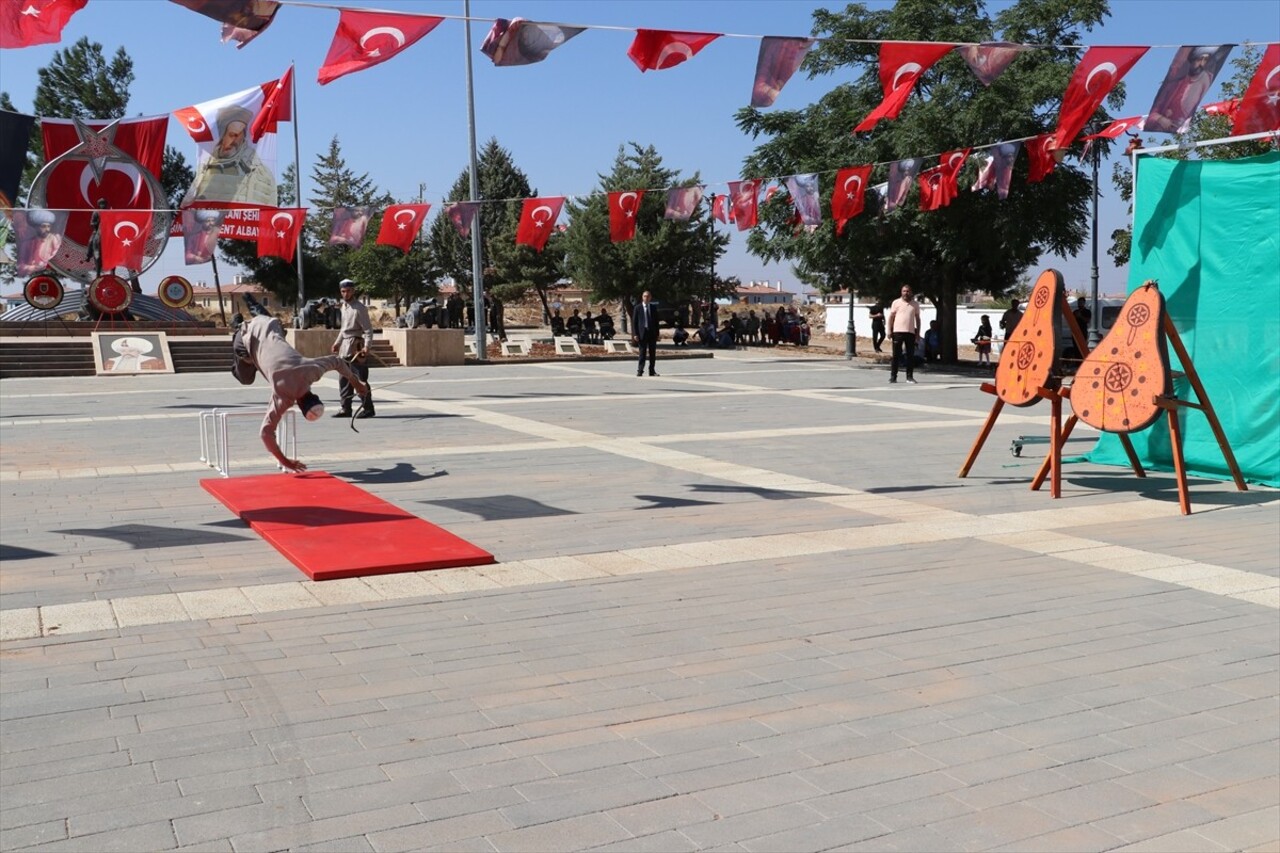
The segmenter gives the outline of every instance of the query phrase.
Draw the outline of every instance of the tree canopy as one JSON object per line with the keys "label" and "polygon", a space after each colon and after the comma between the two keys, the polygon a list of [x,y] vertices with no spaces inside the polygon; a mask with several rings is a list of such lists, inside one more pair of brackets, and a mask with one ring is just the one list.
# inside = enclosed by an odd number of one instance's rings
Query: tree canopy
{"label": "tree canopy", "polygon": [[636,214],[637,226],[634,240],[611,243],[607,192],[640,188],[694,186],[700,182],[697,173],[685,180],[678,172],[665,168],[655,148],[633,142],[619,148],[610,174],[599,174],[599,190],[582,202],[567,205],[573,224],[565,235],[566,270],[577,285],[589,288],[597,300],[619,299],[628,305],[647,289],[658,302],[675,302],[683,299],[718,296],[714,271],[715,261],[724,253],[729,237],[715,234],[705,206],[700,205],[689,221],[664,220],[666,197],[661,190],[646,192]]}
{"label": "tree canopy", "polygon": [[[837,85],[816,103],[798,111],[743,109],[736,115],[740,128],[761,142],[744,164],[744,177],[784,176],[812,172],[824,173],[823,204],[829,210],[832,174],[839,168],[868,163],[884,163],[1049,132],[1055,129],[1060,100],[1081,50],[1054,46],[1021,53],[990,87],[984,87],[957,53],[948,54],[924,74],[899,117],[857,136],[849,130],[882,100],[876,43],[883,40],[978,42],[1002,40],[1050,45],[1080,44],[1080,30],[1098,26],[1108,14],[1107,0],[1019,0],[992,17],[975,0],[900,0],[889,10],[851,3],[841,12],[815,10],[813,34],[827,36],[808,56],[803,67],[812,77],[858,72],[855,81]],[[1016,287],[1046,252],[1066,257],[1082,248],[1086,239],[1091,180],[1068,162],[1039,183],[1028,184],[1026,154],[1017,159],[1010,196],[1001,202],[994,193],[968,191],[978,168],[972,162],[962,171],[960,197],[940,211],[918,211],[914,189],[905,204],[886,215],[873,202],[837,236],[829,225],[811,234],[794,234],[787,205],[762,205],[762,227],[749,236],[749,250],[767,260],[790,260],[800,280],[825,292],[846,288],[874,298],[886,298],[906,283],[937,304],[945,355],[955,355],[954,311],[960,291],[984,290],[998,296]]]}

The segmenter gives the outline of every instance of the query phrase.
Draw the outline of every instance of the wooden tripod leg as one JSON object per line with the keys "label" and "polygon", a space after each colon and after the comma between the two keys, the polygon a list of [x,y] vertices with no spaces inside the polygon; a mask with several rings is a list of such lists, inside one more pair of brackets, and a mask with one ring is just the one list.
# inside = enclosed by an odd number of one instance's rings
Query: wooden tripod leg
{"label": "wooden tripod leg", "polygon": [[991,431],[1004,405],[1004,401],[997,397],[989,414],[970,452],[958,474],[958,478],[965,478],[969,472]]}
{"label": "wooden tripod leg", "polygon": [[1118,435],[1136,477],[1141,478],[1145,478],[1145,469],[1141,464],[1131,440],[1128,434],[1124,433]]}
{"label": "wooden tripod leg", "polygon": [[1061,464],[1063,440],[1062,435],[1063,428],[1061,415],[1062,409],[1062,397],[1055,395],[1051,400],[1051,446],[1050,451],[1051,469],[1050,473],[1051,497],[1056,499],[1061,497]]}
{"label": "wooden tripod leg", "polygon": [[1223,430],[1201,381],[1172,321],[1166,312],[1164,320],[1165,332],[1181,363],[1185,374],[1194,391],[1222,452],[1238,491],[1247,491],[1247,486]]}
{"label": "wooden tripod leg", "polygon": [[1185,467],[1182,451],[1182,444],[1176,406],[1172,406],[1167,409],[1170,436],[1174,465],[1178,488],[1180,509],[1183,515],[1189,515],[1191,510],[1186,480]]}
{"label": "wooden tripod leg", "polygon": [[[1050,472],[1052,461],[1052,449],[1046,455],[1032,483],[1031,488],[1034,492],[1039,489]],[[1068,418],[1063,428],[1059,443],[1064,446],[1078,421],[1078,417],[1072,413]]]}

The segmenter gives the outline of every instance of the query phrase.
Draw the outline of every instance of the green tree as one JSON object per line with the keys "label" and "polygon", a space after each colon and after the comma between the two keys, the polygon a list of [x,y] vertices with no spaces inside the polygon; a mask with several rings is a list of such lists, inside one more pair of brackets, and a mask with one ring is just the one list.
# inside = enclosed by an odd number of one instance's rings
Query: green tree
{"label": "green tree", "polygon": [[[1171,159],[1231,160],[1264,154],[1271,150],[1271,141],[1265,138],[1196,148],[1196,142],[1232,137],[1233,118],[1228,115],[1212,114],[1197,110],[1186,133],[1173,136],[1148,137],[1145,145],[1155,147],[1172,142],[1178,145],[1177,149],[1155,155]],[[1221,99],[1226,100],[1241,98],[1258,66],[1262,52],[1257,47],[1245,46],[1243,53],[1231,61],[1235,70],[1231,78],[1223,81]],[[1129,210],[1132,215],[1133,178],[1130,158],[1126,157],[1113,164],[1112,182],[1122,199],[1129,204]],[[1111,232],[1112,244],[1107,251],[1118,267],[1127,265],[1130,259],[1132,228],[1130,224]],[[1141,137],[1134,136],[1134,144]]]}
{"label": "green tree", "polygon": [[[664,219],[666,198],[660,188],[698,185],[699,175],[684,180],[676,171],[665,168],[655,148],[633,142],[619,148],[610,174],[599,174],[599,190],[582,202],[568,204],[573,225],[565,235],[566,270],[577,285],[590,288],[596,300],[620,299],[628,310],[643,291],[649,290],[657,302],[673,303],[692,298],[711,298],[722,293],[726,283],[714,277],[714,263],[724,252],[730,238],[715,233],[706,206],[701,205],[687,222]],[[611,243],[607,192],[659,187],[646,193],[636,214],[636,235],[633,240]]]}
{"label": "green tree", "polygon": [[[1019,0],[991,18],[976,0],[900,0],[890,9],[874,10],[852,3],[842,12],[815,10],[813,34],[827,36],[806,59],[804,67],[812,78],[861,69],[858,80],[838,85],[816,103],[800,110],[763,112],[747,107],[736,115],[740,128],[762,142],[743,164],[747,178],[816,172],[828,175],[842,167],[954,150],[973,143],[1028,137],[1055,129],[1060,101],[1081,49],[1053,46],[1021,53],[991,87],[983,87],[958,54],[948,54],[929,70],[897,120],[880,123],[870,134],[850,135],[850,128],[881,101],[877,43],[882,40],[991,41],[1078,46],[1081,28],[1092,29],[1108,14],[1107,0]],[[914,196],[886,216],[874,202],[837,237],[831,227],[796,235],[787,204],[763,205],[762,227],[748,237],[749,250],[768,260],[790,260],[800,280],[825,292],[844,287],[873,298],[887,298],[907,282],[937,305],[945,358],[955,358],[955,310],[959,293],[970,289],[1006,294],[1046,252],[1068,257],[1085,244],[1090,180],[1075,167],[1066,163],[1042,182],[1028,185],[1026,156],[1018,158],[1009,198],[1001,202],[994,194],[963,192],[947,209],[919,212]],[[960,177],[962,186],[971,184],[976,166],[970,163]],[[823,206],[829,210],[830,184],[823,188]]]}
{"label": "green tree", "polygon": [[[525,173],[516,166],[509,152],[492,137],[480,151],[477,160],[477,178],[479,197],[483,202],[477,214],[481,238],[481,268],[487,271],[493,269],[492,246],[503,241],[513,241],[522,199],[536,196]],[[471,240],[461,238],[447,216],[436,216],[429,233],[428,244],[443,275],[450,277],[465,291],[470,291],[473,282]],[[460,201],[470,199],[469,169],[464,169],[447,195],[446,202]],[[494,285],[507,283],[496,279],[485,284]]]}

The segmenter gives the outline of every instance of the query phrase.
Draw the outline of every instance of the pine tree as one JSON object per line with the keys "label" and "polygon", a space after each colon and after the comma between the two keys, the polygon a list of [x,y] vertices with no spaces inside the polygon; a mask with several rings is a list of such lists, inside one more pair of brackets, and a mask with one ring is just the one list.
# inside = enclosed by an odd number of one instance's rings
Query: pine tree
{"label": "pine tree", "polygon": [[[609,175],[599,175],[599,190],[584,201],[567,205],[573,222],[564,239],[568,273],[577,285],[590,288],[596,300],[620,299],[627,308],[647,289],[657,302],[673,304],[693,298],[709,299],[721,294],[728,282],[714,278],[714,262],[724,253],[729,237],[715,234],[706,205],[701,205],[689,221],[665,220],[665,187],[694,186],[700,181],[697,174],[686,180],[675,171],[662,167],[662,159],[653,146],[643,147],[634,142],[620,147]],[[610,238],[607,192],[652,188],[642,199],[638,215],[635,239],[614,244]]]}
{"label": "pine tree", "polygon": [[[506,283],[499,280],[489,281],[489,271],[493,266],[491,247],[500,242],[513,242],[522,200],[536,195],[526,175],[515,164],[509,153],[492,137],[484,146],[477,159],[477,180],[480,198],[483,202],[477,215],[482,243],[481,258],[487,286]],[[444,275],[450,277],[461,287],[468,290],[473,282],[471,239],[461,239],[448,216],[438,215],[433,222],[428,239],[430,249]],[[460,201],[470,199],[469,169],[464,169],[446,197],[446,201]]]}

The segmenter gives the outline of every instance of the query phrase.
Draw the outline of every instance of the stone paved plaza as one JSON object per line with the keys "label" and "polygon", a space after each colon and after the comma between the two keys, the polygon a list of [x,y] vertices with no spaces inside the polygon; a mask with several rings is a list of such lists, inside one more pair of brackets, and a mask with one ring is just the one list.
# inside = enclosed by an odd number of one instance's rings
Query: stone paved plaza
{"label": "stone paved plaza", "polygon": [[[4,381],[0,386],[0,849],[15,850],[399,851],[1280,850],[1280,494],[1193,478],[1191,517],[1180,516],[1173,476],[1070,462],[1059,501],[1028,489],[1044,445],[1010,453],[1013,438],[1048,435],[1048,407],[1006,409],[968,480],[955,476],[992,402],[972,374],[925,372],[917,385],[888,385],[885,369],[839,359],[790,358],[786,350],[660,363],[661,377],[637,379],[630,361],[375,370],[376,420],[298,423],[302,459],[494,552],[496,566],[313,583],[202,489],[198,412],[216,407],[254,414],[231,419],[233,475],[271,473],[255,431],[268,391],[218,374]],[[1089,449],[1089,433],[1076,431],[1069,457]],[[334,408],[333,376],[316,389]]]}

